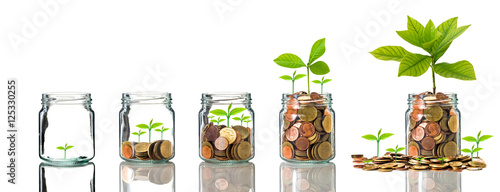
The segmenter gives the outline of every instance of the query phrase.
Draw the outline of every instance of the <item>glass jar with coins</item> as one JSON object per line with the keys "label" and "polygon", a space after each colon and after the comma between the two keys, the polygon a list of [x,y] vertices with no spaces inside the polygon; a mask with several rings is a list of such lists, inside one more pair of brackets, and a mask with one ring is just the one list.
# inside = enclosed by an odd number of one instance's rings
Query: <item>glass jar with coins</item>
{"label": "glass jar with coins", "polygon": [[125,162],[120,163],[120,174],[120,192],[132,192],[143,191],[147,189],[149,191],[175,191],[175,164],[171,162],[164,163],[160,164],[154,164],[136,163],[124,161]]}
{"label": "glass jar with coins", "polygon": [[307,191],[328,192],[336,192],[336,185],[335,164],[331,163],[317,164],[299,164],[295,163],[283,162],[280,167],[280,191],[283,192]]}
{"label": "glass jar with coins", "polygon": [[409,94],[408,102],[409,108],[406,113],[406,122],[407,144],[406,149],[407,155],[414,156],[454,157],[460,154],[460,143],[461,139],[460,132],[461,129],[460,122],[461,117],[460,112],[457,107],[457,98],[456,94],[448,94],[440,93],[434,94],[430,92],[418,94]]}
{"label": "glass jar with coins", "polygon": [[120,120],[119,151],[120,157],[126,161],[136,162],[155,163],[165,162],[173,158],[175,154],[175,120],[174,111],[171,106],[172,102],[171,93],[151,92],[143,93],[122,93],[122,108],[119,114]]}
{"label": "glass jar with coins", "polygon": [[39,113],[39,155],[41,159],[51,163],[70,164],[82,163],[87,162],[93,159],[95,153],[94,146],[94,112],[91,107],[91,97],[90,93],[46,93],[42,95],[42,108]]}
{"label": "glass jar with coins", "polygon": [[234,164],[217,164],[202,162],[199,167],[199,188],[199,192],[231,191],[246,192],[255,192],[255,165],[250,162]]}
{"label": "glass jar with coins", "polygon": [[290,162],[297,162],[316,163],[327,162],[331,160],[335,157],[335,115],[331,105],[331,94],[328,93],[324,94],[300,92],[293,94],[283,94],[282,101],[283,107],[280,113],[280,157],[284,160]]}
{"label": "glass jar with coins", "polygon": [[199,157],[205,161],[215,163],[227,163],[246,162],[254,158],[254,112],[251,106],[251,98],[250,93],[204,93],[202,96],[202,108],[199,113]]}

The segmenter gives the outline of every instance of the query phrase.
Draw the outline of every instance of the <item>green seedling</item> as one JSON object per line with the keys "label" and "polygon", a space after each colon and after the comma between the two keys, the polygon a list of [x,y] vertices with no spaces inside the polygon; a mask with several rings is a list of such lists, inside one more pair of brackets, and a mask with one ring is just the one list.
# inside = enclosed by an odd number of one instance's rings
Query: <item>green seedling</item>
{"label": "green seedling", "polygon": [[306,76],[305,74],[297,74],[296,76],[296,72],[298,71],[295,70],[292,76],[286,75],[285,75],[278,77],[284,80],[288,80],[292,81],[292,92],[291,92],[292,94],[295,93],[294,90],[294,84],[295,80],[298,80]]}
{"label": "green seedling", "polygon": [[75,146],[67,145],[67,143],[63,146],[65,147],[61,146],[56,147],[57,149],[65,151],[64,152],[64,159],[66,159],[66,151],[74,147]]}
{"label": "green seedling", "polygon": [[234,117],[233,120],[240,121],[240,125],[242,126],[244,121],[249,119],[252,117],[248,116],[244,116],[244,114],[242,114],[241,117]]}
{"label": "green seedling", "polygon": [[244,121],[247,125],[247,127],[249,127],[249,123],[253,121],[249,119],[248,119]]}
{"label": "green seedling", "polygon": [[332,79],[323,79],[326,77],[322,76],[324,77],[320,80],[314,80],[311,82],[318,84],[322,85],[321,86],[321,94],[323,94],[323,85],[326,83],[330,82]]}
{"label": "green seedling", "polygon": [[210,115],[212,116],[208,116],[209,120],[211,120],[216,116]]}
{"label": "green seedling", "polygon": [[439,159],[442,163],[443,164],[445,163],[443,162],[449,159],[446,157],[441,157],[443,158],[438,158],[438,161]]}
{"label": "green seedling", "polygon": [[227,119],[227,126],[230,126],[229,121],[230,123],[230,117],[234,115],[236,115],[246,110],[246,108],[237,108],[231,109],[233,104],[232,101],[228,107],[228,108],[227,112],[221,109],[215,109],[210,111],[210,113],[220,117],[226,117]]}
{"label": "green seedling", "polygon": [[145,124],[139,124],[135,126],[142,129],[148,129],[149,133],[149,143],[151,143],[151,130],[160,126],[164,124],[160,122],[153,123],[153,119],[151,119],[151,122],[150,120],[149,125]]}
{"label": "green seedling", "polygon": [[167,131],[170,129],[168,128],[164,128],[163,125],[161,129],[155,129],[156,132],[160,132],[161,134],[161,140],[163,140],[163,132]]}
{"label": "green seedling", "polygon": [[145,131],[143,132],[140,128],[139,132],[134,132],[131,134],[136,135],[138,136],[138,141],[140,144],[140,136],[146,133]]}
{"label": "green seedling", "polygon": [[361,137],[367,140],[370,140],[377,141],[377,157],[379,157],[379,145],[380,141],[386,139],[390,137],[395,134],[389,133],[385,133],[381,135],[382,127],[379,131],[377,136],[371,135],[373,134],[368,134]]}
{"label": "green seedling", "polygon": [[482,150],[484,148],[475,148],[475,145],[473,145],[471,149],[467,149],[467,148],[460,150],[463,152],[472,154],[471,155],[471,166],[473,162],[473,153],[476,153]]}
{"label": "green seedling", "polygon": [[227,119],[221,119],[221,117],[217,117],[219,118],[217,120],[213,119],[210,121],[218,124],[217,125],[221,124],[219,123],[226,120]]}
{"label": "green seedling", "polygon": [[402,147],[399,147],[398,145],[394,148],[390,148],[386,149],[386,151],[395,153],[395,162],[397,162],[398,151],[399,152],[400,152],[404,150],[406,148]]}
{"label": "green seedling", "polygon": [[361,162],[365,163],[365,165],[371,164],[370,163],[374,160],[370,159],[366,159]]}
{"label": "green seedling", "polygon": [[435,27],[434,23],[430,19],[425,27],[416,20],[408,16],[407,30],[403,31],[397,31],[398,35],[410,44],[421,48],[430,55],[424,55],[410,52],[400,46],[383,46],[371,52],[370,52],[375,58],[386,61],[396,61],[400,62],[398,76],[410,76],[417,77],[423,75],[430,67],[432,72],[433,93],[436,93],[435,73],[446,78],[453,78],[463,80],[476,80],[474,69],[472,65],[469,61],[463,60],[452,64],[444,62],[438,64],[437,62],[447,50],[455,39],[468,29],[470,25],[457,27],[457,23],[458,17],[452,18]]}
{"label": "green seedling", "polygon": [[421,161],[425,159],[424,157],[419,157],[421,158],[416,158],[414,159],[418,161],[418,166],[422,165],[421,164]]}
{"label": "green seedling", "polygon": [[315,61],[319,58],[324,54],[326,49],[325,46],[325,38],[318,40],[313,44],[307,64],[304,63],[297,55],[290,53],[286,53],[282,54],[273,61],[280,66],[288,68],[299,68],[306,67],[307,71],[308,94],[310,94],[310,72],[317,75],[324,75],[329,74],[330,70],[328,66],[325,62],[321,61]]}
{"label": "green seedling", "polygon": [[[468,136],[461,139],[469,142],[473,142],[476,143],[476,146],[479,147],[479,143],[482,141],[485,141],[491,138],[492,137],[494,136],[492,135],[482,135],[481,137],[481,131],[480,131],[477,136],[477,138],[475,138],[471,136]],[[477,151],[476,156],[477,157],[479,158],[479,155]]]}

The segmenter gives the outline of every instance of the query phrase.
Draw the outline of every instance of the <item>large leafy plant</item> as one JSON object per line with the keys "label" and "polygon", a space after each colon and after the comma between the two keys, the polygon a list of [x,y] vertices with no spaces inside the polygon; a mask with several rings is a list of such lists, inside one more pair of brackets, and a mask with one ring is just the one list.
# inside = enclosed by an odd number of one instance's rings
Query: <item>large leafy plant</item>
{"label": "large leafy plant", "polygon": [[375,58],[386,61],[396,61],[400,62],[398,76],[410,76],[417,77],[423,75],[430,67],[432,72],[433,88],[434,95],[436,92],[435,73],[446,78],[454,78],[462,80],[476,80],[474,69],[472,65],[469,61],[464,60],[453,63],[448,63],[444,62],[436,63],[444,54],[448,49],[454,40],[462,34],[471,25],[457,27],[457,23],[458,17],[452,18],[435,27],[434,23],[430,19],[425,27],[416,20],[408,16],[407,30],[396,32],[399,36],[409,43],[422,49],[428,53],[428,55],[424,55],[416,53],[412,53],[400,46],[384,46],[370,52]]}
{"label": "large leafy plant", "polygon": [[280,66],[288,68],[300,68],[305,67],[307,70],[308,94],[310,94],[310,72],[317,75],[323,75],[327,74],[331,71],[328,66],[325,62],[321,61],[315,61],[318,59],[324,54],[326,49],[325,46],[325,38],[318,40],[313,44],[307,64],[302,61],[297,55],[290,53],[286,53],[282,54],[273,61]]}

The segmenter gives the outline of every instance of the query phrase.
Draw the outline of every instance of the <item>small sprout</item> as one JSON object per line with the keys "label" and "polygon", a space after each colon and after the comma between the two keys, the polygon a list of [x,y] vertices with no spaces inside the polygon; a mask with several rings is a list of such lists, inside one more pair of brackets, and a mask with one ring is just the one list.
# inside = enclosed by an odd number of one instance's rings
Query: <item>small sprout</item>
{"label": "small sprout", "polygon": [[381,132],[382,128],[381,128],[378,133],[378,136],[375,136],[371,134],[368,134],[361,137],[367,140],[370,140],[377,141],[377,158],[379,155],[379,142],[382,140],[386,139],[390,137],[395,134],[389,133],[385,133],[381,135]]}
{"label": "small sprout", "polygon": [[475,145],[473,145],[471,149],[467,149],[467,148],[460,150],[463,152],[472,154],[471,155],[471,166],[473,162],[473,153],[476,153],[483,149],[484,148],[475,148]]}
{"label": "small sprout", "polygon": [[138,136],[138,141],[140,144],[140,136],[146,133],[145,131],[143,132],[140,128],[139,132],[134,132],[131,134],[136,135]]}
{"label": "small sprout", "polygon": [[75,146],[69,145],[67,143],[63,146],[65,147],[61,146],[56,147],[57,149],[65,151],[64,152],[64,159],[66,159],[66,151],[74,147]]}
{"label": "small sprout", "polygon": [[395,153],[395,162],[397,162],[397,160],[398,152],[402,151],[406,148],[402,147],[399,147],[398,144],[395,148],[391,148],[385,149],[389,152],[391,152]]}
{"label": "small sprout", "polygon": [[365,163],[365,165],[371,164],[370,163],[374,160],[370,159],[366,159],[362,161],[364,162],[362,163]]}
{"label": "small sprout", "polygon": [[153,123],[153,119],[151,119],[151,122],[150,120],[149,125],[145,124],[139,124],[135,126],[141,129],[148,129],[149,133],[149,143],[151,143],[151,130],[160,126],[164,124],[159,122]]}
{"label": "small sprout", "polygon": [[216,119],[212,119],[211,122],[217,123],[217,125],[221,124],[219,123],[226,120],[227,119],[221,119],[221,117],[218,117],[217,121]]}
{"label": "small sprout", "polygon": [[[477,143],[476,144],[476,146],[479,147],[479,143],[482,141],[485,141],[491,138],[492,137],[494,136],[492,135],[482,135],[481,137],[481,132],[480,130],[477,136],[477,138],[471,137],[473,136],[468,136],[461,139],[469,142]],[[476,156],[477,157],[479,158],[479,155],[477,151]],[[472,155],[471,157],[473,157]]]}
{"label": "small sprout", "polygon": [[211,120],[216,116],[210,115],[212,116],[208,116],[209,120]]}
{"label": "small sprout", "polygon": [[249,127],[249,123],[253,121],[250,119],[248,119],[244,121],[247,125],[247,127]]}
{"label": "small sprout", "polygon": [[425,159],[425,157],[419,157],[421,158],[416,158],[416,159],[418,162],[419,167],[421,165],[421,161]]}
{"label": "small sprout", "polygon": [[164,128],[163,125],[161,129],[156,129],[154,130],[161,133],[161,140],[163,140],[163,132],[167,131],[170,129],[168,128]]}
{"label": "small sprout", "polygon": [[306,76],[305,74],[297,74],[296,76],[296,72],[298,71],[295,70],[292,76],[286,75],[285,75],[278,77],[284,80],[288,80],[292,81],[292,92],[291,92],[292,94],[295,93],[294,88],[294,84],[295,80],[298,80]]}
{"label": "small sprout", "polygon": [[252,117],[248,116],[244,116],[244,114],[242,114],[241,117],[234,117],[233,120],[240,121],[240,125],[242,126],[244,125],[242,125],[244,121],[249,119]]}
{"label": "small sprout", "polygon": [[231,109],[233,104],[232,101],[228,107],[228,108],[227,112],[221,109],[215,109],[210,111],[211,114],[221,117],[226,117],[227,119],[227,126],[230,126],[229,121],[231,116],[236,115],[246,110],[246,108],[237,108]]}
{"label": "small sprout", "polygon": [[330,82],[332,79],[323,79],[326,77],[322,76],[324,77],[320,80],[314,80],[311,82],[318,84],[322,85],[321,86],[321,94],[323,94],[323,85],[326,83]]}
{"label": "small sprout", "polygon": [[443,162],[449,159],[446,157],[441,157],[443,158],[438,158],[438,161],[439,159],[442,163],[443,164],[445,163]]}

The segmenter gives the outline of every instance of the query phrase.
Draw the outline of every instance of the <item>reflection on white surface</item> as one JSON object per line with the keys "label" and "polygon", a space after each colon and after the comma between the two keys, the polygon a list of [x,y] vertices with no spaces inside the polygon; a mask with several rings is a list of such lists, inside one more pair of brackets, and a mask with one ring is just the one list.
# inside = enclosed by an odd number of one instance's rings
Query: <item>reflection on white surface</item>
{"label": "reflection on white surface", "polygon": [[406,180],[407,188],[407,192],[458,192],[462,191],[461,188],[461,172],[439,171],[440,172],[434,171],[408,171]]}
{"label": "reflection on white surface", "polygon": [[228,192],[255,192],[255,167],[253,163],[229,164],[214,164],[210,163],[202,162],[199,167],[199,172],[200,192],[217,192],[221,191]]}
{"label": "reflection on white surface", "polygon": [[170,162],[168,163],[156,164],[134,163],[125,162],[125,161],[120,164],[120,192],[129,192],[134,191],[134,192],[147,190],[148,191],[154,191],[154,190],[171,192],[175,191],[175,164]]}
{"label": "reflection on white surface", "polygon": [[304,191],[319,192],[335,192],[335,164],[331,163],[319,164],[295,164],[283,162],[280,167],[280,192],[300,192]]}
{"label": "reflection on white surface", "polygon": [[95,192],[95,164],[91,163],[84,163],[80,164],[63,166],[57,165],[53,165],[45,163],[40,163],[39,168],[39,192],[65,192],[69,191],[74,192]]}

